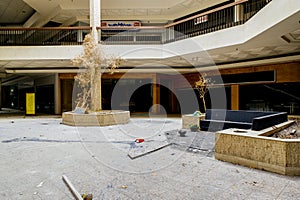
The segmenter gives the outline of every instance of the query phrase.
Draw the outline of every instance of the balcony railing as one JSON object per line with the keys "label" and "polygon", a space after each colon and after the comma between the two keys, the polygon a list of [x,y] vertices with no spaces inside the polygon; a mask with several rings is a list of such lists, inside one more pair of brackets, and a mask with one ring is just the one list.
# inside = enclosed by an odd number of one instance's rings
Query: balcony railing
{"label": "balcony railing", "polygon": [[0,28],[0,46],[30,46],[53,45],[78,45],[82,44],[83,39],[85,35],[90,32],[91,27],[44,27],[42,28]]}
{"label": "balcony railing", "polygon": [[[158,27],[156,26],[120,27],[98,27],[97,29],[101,37],[101,41],[106,44],[162,44],[179,40],[200,35],[243,24],[258,12],[272,0],[241,0],[236,2],[230,3],[196,15],[179,20],[167,25]],[[82,44],[83,39],[86,34],[90,32],[91,28],[89,27],[62,27],[26,28],[0,28],[0,46],[20,46],[53,45],[78,45]]]}

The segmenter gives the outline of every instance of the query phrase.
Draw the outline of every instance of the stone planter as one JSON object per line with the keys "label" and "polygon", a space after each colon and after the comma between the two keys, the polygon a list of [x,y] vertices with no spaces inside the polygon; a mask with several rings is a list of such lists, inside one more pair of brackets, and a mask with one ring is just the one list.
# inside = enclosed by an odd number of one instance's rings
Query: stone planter
{"label": "stone planter", "polygon": [[81,114],[72,112],[64,112],[62,115],[62,123],[67,125],[76,126],[107,126],[121,124],[125,124],[129,122],[130,118],[130,112],[128,111],[116,110],[104,110],[104,111],[85,114]]}
{"label": "stone planter", "polygon": [[[300,153],[300,139],[283,139],[268,137],[270,135],[274,133],[273,127],[258,131],[236,129],[228,129],[217,132],[215,140],[215,157],[216,159],[237,164],[243,165],[248,167],[260,169],[277,173],[287,175],[300,175],[300,161],[299,157]],[[283,128],[292,122],[286,122],[276,126],[277,128],[281,126]]]}

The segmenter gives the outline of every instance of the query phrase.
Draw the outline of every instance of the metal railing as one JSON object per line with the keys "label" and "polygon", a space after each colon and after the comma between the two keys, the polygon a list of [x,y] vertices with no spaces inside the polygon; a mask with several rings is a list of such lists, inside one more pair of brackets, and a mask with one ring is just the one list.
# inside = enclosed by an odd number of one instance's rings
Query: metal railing
{"label": "metal railing", "polygon": [[[213,9],[205,12],[202,12],[193,16],[185,18],[163,26],[149,26],[127,27],[98,27],[97,29],[101,37],[101,41],[106,44],[160,44],[167,43],[212,32],[243,24],[258,12],[272,0],[240,0]],[[51,28],[47,27],[41,28],[0,28],[0,46],[25,46],[48,45],[81,45],[85,34],[89,33],[91,29],[90,27],[59,27]]]}
{"label": "metal railing", "polygon": [[30,46],[53,45],[78,45],[82,44],[83,39],[85,35],[90,32],[91,27],[44,27],[42,28],[0,28],[0,46]]}

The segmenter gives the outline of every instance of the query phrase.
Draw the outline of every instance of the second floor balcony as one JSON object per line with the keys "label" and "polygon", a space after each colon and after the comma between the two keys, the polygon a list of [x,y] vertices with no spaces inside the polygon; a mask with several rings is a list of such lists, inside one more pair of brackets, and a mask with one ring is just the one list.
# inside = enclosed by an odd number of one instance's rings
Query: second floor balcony
{"label": "second floor balcony", "polygon": [[[160,26],[143,26],[139,23],[135,24],[129,24],[119,23],[111,24],[104,22],[102,27],[97,27],[100,36],[99,40],[107,44],[164,44],[188,38],[206,34],[220,30],[244,24],[264,7],[272,1],[270,0],[256,0],[254,1],[242,0],[240,1],[231,3],[190,16],[186,16],[176,20],[174,22]],[[90,32],[90,27],[41,27],[43,28],[0,27],[0,46],[27,46],[50,45],[80,45],[82,42],[85,35]]]}

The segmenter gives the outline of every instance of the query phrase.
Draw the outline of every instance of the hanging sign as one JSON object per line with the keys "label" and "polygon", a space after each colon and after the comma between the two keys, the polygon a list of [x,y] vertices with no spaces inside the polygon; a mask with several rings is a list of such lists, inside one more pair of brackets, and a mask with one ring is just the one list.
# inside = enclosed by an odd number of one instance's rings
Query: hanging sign
{"label": "hanging sign", "polygon": [[141,26],[141,22],[139,21],[102,21],[101,23],[101,27],[137,27]]}
{"label": "hanging sign", "polygon": [[202,16],[201,16],[194,19],[194,25],[197,25],[208,21],[208,16],[206,15]]}

